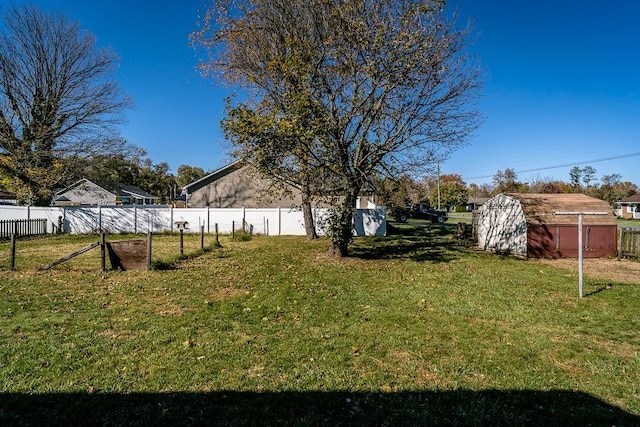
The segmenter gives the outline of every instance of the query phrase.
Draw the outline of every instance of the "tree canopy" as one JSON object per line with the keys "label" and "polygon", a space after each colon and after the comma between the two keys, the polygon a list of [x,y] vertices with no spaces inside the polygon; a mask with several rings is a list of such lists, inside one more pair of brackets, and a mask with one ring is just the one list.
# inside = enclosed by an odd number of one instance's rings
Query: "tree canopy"
{"label": "tree canopy", "polygon": [[323,195],[339,196],[330,231],[332,241],[330,253],[346,256],[357,196],[378,176],[406,174],[431,165],[462,144],[482,119],[474,106],[481,84],[480,72],[467,53],[470,29],[458,25],[455,15],[448,17],[442,0],[216,0],[193,39],[208,49],[211,58],[202,64],[205,73],[214,74],[247,89],[247,100],[233,100],[228,108],[225,129],[239,156],[254,164],[267,165],[258,169],[274,179],[295,179],[315,197]]}
{"label": "tree canopy", "polygon": [[207,173],[200,167],[196,167],[182,164],[177,168],[176,183],[179,187],[183,187],[187,185],[204,177]]}
{"label": "tree canopy", "polygon": [[70,158],[86,158],[96,154],[125,153],[132,146],[117,136],[116,125],[121,122],[123,110],[131,104],[130,99],[123,93],[114,79],[118,58],[111,50],[96,47],[95,38],[63,15],[45,12],[31,6],[5,9],[2,17],[3,21],[0,27],[0,169],[13,180],[21,200],[34,204],[49,204],[54,188],[62,183],[68,174]]}

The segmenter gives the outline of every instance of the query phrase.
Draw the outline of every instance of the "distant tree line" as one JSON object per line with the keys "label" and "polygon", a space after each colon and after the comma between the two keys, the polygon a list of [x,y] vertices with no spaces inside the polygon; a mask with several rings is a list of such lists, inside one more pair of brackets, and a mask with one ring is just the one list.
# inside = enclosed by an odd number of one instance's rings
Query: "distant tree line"
{"label": "distant tree line", "polygon": [[[203,168],[186,165],[178,166],[176,174],[172,173],[167,162],[153,163],[143,150],[138,148],[132,154],[111,154],[95,155],[89,158],[70,158],[64,179],[60,180],[53,191],[60,190],[84,178],[100,184],[106,184],[119,183],[136,186],[160,198],[159,203],[170,204],[181,192],[182,187],[205,176],[207,172]],[[17,179],[8,173],[0,171],[0,189],[21,194],[22,188]],[[48,205],[53,199],[44,199],[40,205]],[[29,203],[29,200],[22,199],[21,203]]]}
{"label": "distant tree line", "polygon": [[417,180],[405,175],[395,179],[379,180],[378,203],[390,206],[402,206],[425,202],[429,202],[431,206],[438,206],[438,199],[441,208],[452,208],[465,205],[470,198],[486,198],[502,193],[582,193],[606,201],[613,207],[617,201],[635,194],[639,191],[639,186],[629,181],[623,181],[621,174],[604,175],[598,178],[596,169],[591,166],[580,167],[574,166],[569,173],[569,181],[563,181],[537,175],[530,178],[526,181],[520,180],[516,172],[512,169],[498,170],[493,177],[491,184],[466,184],[458,174],[444,174],[439,177],[435,176]]}

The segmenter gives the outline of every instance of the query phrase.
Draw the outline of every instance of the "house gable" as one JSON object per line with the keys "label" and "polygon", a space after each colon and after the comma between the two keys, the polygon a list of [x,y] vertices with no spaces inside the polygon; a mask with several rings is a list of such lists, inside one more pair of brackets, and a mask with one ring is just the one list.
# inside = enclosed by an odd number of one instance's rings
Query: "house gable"
{"label": "house gable", "polygon": [[148,193],[134,186],[122,184],[115,184],[95,183],[85,178],[75,183],[69,187],[60,191],[55,194],[53,202],[53,206],[76,206],[80,205],[89,206],[94,206],[124,204],[154,204],[159,198]]}
{"label": "house gable", "polygon": [[81,205],[112,205],[116,204],[116,195],[97,184],[87,179],[82,179],[69,187],[56,193],[54,197],[53,205],[58,206]]}

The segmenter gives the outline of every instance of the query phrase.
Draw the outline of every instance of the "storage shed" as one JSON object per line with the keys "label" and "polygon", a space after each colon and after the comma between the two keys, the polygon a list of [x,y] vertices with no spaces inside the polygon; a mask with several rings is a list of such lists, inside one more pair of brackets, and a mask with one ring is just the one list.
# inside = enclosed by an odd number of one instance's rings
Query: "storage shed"
{"label": "storage shed", "polygon": [[477,222],[478,247],[488,250],[526,257],[541,258],[578,257],[578,215],[559,214],[559,212],[606,212],[606,215],[583,215],[583,257],[594,258],[608,256],[616,256],[617,232],[617,224],[610,206],[604,201],[581,194],[522,194],[508,193],[495,196],[484,203],[479,211]]}

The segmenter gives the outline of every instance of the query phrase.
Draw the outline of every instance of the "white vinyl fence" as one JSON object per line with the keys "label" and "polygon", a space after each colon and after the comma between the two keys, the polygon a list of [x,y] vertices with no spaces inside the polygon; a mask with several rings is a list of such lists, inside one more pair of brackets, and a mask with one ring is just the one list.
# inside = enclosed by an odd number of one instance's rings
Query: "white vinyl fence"
{"label": "white vinyl fence", "polygon": [[[87,234],[102,231],[110,233],[139,233],[173,231],[178,231],[177,223],[186,223],[185,232],[199,232],[202,226],[206,233],[213,233],[217,224],[219,233],[230,234],[234,226],[236,231],[244,227],[256,234],[273,235],[305,235],[303,215],[300,209],[278,208],[260,208],[256,209],[240,208],[177,208],[147,205],[143,206],[60,207],[40,207],[0,206],[0,220],[47,219],[47,232],[56,233],[60,224],[63,232],[74,234]],[[354,221],[354,234],[360,236],[386,235],[386,216],[384,206],[373,209],[358,209]],[[326,209],[314,209],[314,217],[319,219],[326,216]],[[321,224],[316,224],[317,233],[324,234]]]}

